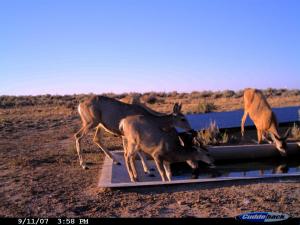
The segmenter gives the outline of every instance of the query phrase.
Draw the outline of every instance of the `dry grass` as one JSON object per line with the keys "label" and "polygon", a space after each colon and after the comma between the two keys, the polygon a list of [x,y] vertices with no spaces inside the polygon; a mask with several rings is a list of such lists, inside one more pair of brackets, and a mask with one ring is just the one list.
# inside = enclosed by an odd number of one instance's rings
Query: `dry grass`
{"label": "dry grass", "polygon": [[198,133],[198,137],[201,142],[205,145],[216,145],[223,144],[221,145],[228,144],[236,144],[240,142],[240,141],[233,133],[229,134],[226,130],[222,132],[219,129],[215,121],[211,121],[208,128],[200,130]]}
{"label": "dry grass", "polygon": [[218,126],[217,126],[215,121],[211,121],[209,127],[205,129],[202,129],[198,134],[203,144],[208,145],[215,145],[219,144],[220,132]]}
{"label": "dry grass", "polygon": [[207,113],[212,112],[217,110],[217,109],[216,105],[212,102],[208,102],[204,100],[205,101],[199,101],[199,103],[195,105],[193,105],[189,107],[189,111],[187,112],[188,114],[201,113]]}
{"label": "dry grass", "polygon": [[299,127],[295,122],[291,130],[291,134],[294,139],[299,140],[300,140],[300,128]]}

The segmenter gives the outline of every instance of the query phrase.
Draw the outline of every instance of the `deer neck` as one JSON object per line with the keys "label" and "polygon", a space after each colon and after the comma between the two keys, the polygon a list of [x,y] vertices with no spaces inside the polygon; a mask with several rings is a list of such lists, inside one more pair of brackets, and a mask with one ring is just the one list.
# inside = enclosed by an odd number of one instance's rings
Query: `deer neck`
{"label": "deer neck", "polygon": [[166,131],[168,131],[174,128],[173,115],[163,115],[165,116],[156,117],[156,122],[158,122],[159,123],[161,128]]}

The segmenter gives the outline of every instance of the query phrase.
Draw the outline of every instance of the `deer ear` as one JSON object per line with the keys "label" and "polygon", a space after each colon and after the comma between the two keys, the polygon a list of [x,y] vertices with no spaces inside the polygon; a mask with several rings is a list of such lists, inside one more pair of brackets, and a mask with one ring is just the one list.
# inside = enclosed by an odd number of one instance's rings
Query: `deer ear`
{"label": "deer ear", "polygon": [[185,146],[184,142],[180,136],[178,136],[180,143],[180,145],[184,147]]}
{"label": "deer ear", "polygon": [[179,108],[179,104],[177,103],[175,103],[173,107],[173,113],[176,114],[180,111]]}
{"label": "deer ear", "polygon": [[178,106],[178,112],[180,112],[182,108],[182,104],[180,103]]}

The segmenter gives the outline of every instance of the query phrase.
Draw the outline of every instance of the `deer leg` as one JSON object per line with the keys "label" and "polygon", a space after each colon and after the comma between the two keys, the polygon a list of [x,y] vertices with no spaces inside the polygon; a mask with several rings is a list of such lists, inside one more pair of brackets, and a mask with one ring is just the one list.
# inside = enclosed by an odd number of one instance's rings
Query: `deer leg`
{"label": "deer leg", "polygon": [[244,112],[241,122],[241,134],[243,138],[244,136],[244,126],[248,113],[245,109]]}
{"label": "deer leg", "polygon": [[80,167],[81,165],[83,169],[87,169],[87,168],[84,162],[83,163],[83,159],[81,149],[81,142],[82,138],[86,135],[93,126],[93,123],[92,123],[85,125],[74,135],[75,137],[76,148],[80,164]]}
{"label": "deer leg", "polygon": [[127,148],[127,139],[126,138],[122,136],[122,141],[123,145],[124,153],[128,151]]}
{"label": "deer leg", "polygon": [[146,157],[145,156],[142,152],[139,152],[137,153],[140,158],[143,168],[144,172],[150,176],[154,176],[154,175],[150,173],[152,172],[150,172]]}
{"label": "deer leg", "polygon": [[200,172],[198,162],[190,160],[187,160],[186,162],[192,169],[192,179],[197,179],[199,176]]}
{"label": "deer leg", "polygon": [[164,160],[163,164],[166,174],[168,181],[171,181],[172,175],[171,170],[170,163],[169,163],[165,161]]}
{"label": "deer leg", "polygon": [[131,167],[133,175],[135,181],[138,181],[138,176],[136,168],[136,155],[134,154],[130,154],[129,157]]}
{"label": "deer leg", "polygon": [[154,160],[156,164],[158,170],[162,179],[162,181],[166,181],[166,176],[162,160],[159,159],[159,157],[154,157]]}
{"label": "deer leg", "polygon": [[124,151],[124,156],[125,162],[127,169],[131,182],[136,182],[135,175],[134,177],[132,165],[130,161],[130,156],[132,156],[132,152],[134,151],[135,147],[135,145],[133,144],[129,144],[131,145],[127,145],[126,151]]}
{"label": "deer leg", "polygon": [[130,164],[128,155],[125,153],[124,154],[125,163],[127,168],[127,169],[131,182],[135,182],[134,175],[133,177],[132,169]]}
{"label": "deer leg", "polygon": [[121,163],[113,156],[111,152],[102,146],[101,139],[101,126],[97,126],[95,134],[93,140],[94,142],[106,155],[107,156],[111,159],[113,160],[114,164],[119,165],[121,165]]}
{"label": "deer leg", "polygon": [[[130,162],[133,174],[133,176],[134,176],[137,181],[138,179],[138,177],[136,167],[136,163],[135,158],[136,158],[135,154],[132,158],[130,155]],[[124,152],[128,152],[128,142],[126,138],[124,137],[122,137],[123,146],[124,150]],[[139,154],[139,153],[140,152],[136,153]]]}
{"label": "deer leg", "polygon": [[81,134],[83,130],[86,127],[81,127],[81,129],[74,135],[75,139],[75,143],[76,149],[78,156],[80,164],[81,167],[83,160],[81,154],[80,143],[82,138],[82,134]]}
{"label": "deer leg", "polygon": [[257,130],[257,131],[258,144],[260,144],[262,143],[262,134],[263,134],[262,130],[258,129]]}

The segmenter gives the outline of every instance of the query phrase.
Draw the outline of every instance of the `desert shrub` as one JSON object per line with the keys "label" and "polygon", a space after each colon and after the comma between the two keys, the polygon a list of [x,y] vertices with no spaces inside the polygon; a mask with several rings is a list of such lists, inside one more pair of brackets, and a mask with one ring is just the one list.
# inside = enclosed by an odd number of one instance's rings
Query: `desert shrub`
{"label": "desert shrub", "polygon": [[217,126],[215,121],[211,121],[208,128],[200,130],[198,133],[198,136],[201,141],[204,145],[214,145],[219,144],[219,138],[220,132],[218,126]]}
{"label": "desert shrub", "polygon": [[32,101],[31,101],[30,97],[22,97],[24,96],[21,97],[16,99],[15,102],[15,106],[19,107],[22,106],[29,106],[33,105]]}
{"label": "desert shrub", "polygon": [[283,88],[279,89],[279,92],[282,94],[280,95],[284,95],[288,90],[286,88]]}
{"label": "desert shrub", "polygon": [[300,139],[300,128],[299,127],[295,122],[291,130],[291,133],[292,137],[296,139]]}
{"label": "desert shrub", "polygon": [[69,105],[69,106],[66,107],[70,107],[70,103],[71,104],[75,105],[79,103],[81,98],[82,99],[83,99],[87,97],[87,95],[78,95],[80,96],[74,95],[52,95],[46,94],[48,95],[27,96],[0,96],[0,107],[3,108],[19,107],[28,106],[33,106],[37,105],[42,106],[49,105],[56,106]]}
{"label": "desert shrub", "polygon": [[211,97],[213,94],[213,93],[214,92],[205,90],[200,92],[198,91],[192,91],[190,94],[190,96],[192,99],[203,98]]}
{"label": "desert shrub", "polygon": [[225,144],[229,142],[229,136],[226,131],[224,133],[220,135],[221,137],[221,143],[224,143]]}
{"label": "desert shrub", "polygon": [[205,98],[210,97],[214,94],[213,93],[212,91],[205,91],[207,90],[200,92],[200,97]]}
{"label": "desert shrub", "polygon": [[177,91],[173,91],[168,93],[167,92],[167,97],[175,97],[179,94],[178,93]]}
{"label": "desert shrub", "polygon": [[80,94],[79,95],[75,95],[76,100],[78,103],[83,101],[84,100],[88,97],[88,95]]}
{"label": "desert shrub", "polygon": [[287,90],[287,91],[283,93],[283,96],[287,97],[292,96],[299,96],[300,94],[300,90],[298,89],[293,89],[291,90]]}
{"label": "desert shrub", "polygon": [[158,97],[163,98],[167,97],[167,93],[165,92],[157,92],[156,95]]}
{"label": "desert shrub", "polygon": [[211,102],[201,101],[200,101],[197,106],[195,114],[196,113],[207,113],[215,111],[217,108],[215,104]]}
{"label": "desert shrub", "polygon": [[179,94],[178,98],[182,99],[190,97],[189,96],[189,94],[184,92]]}
{"label": "desert shrub", "polygon": [[281,96],[282,92],[280,89],[268,88],[264,90],[262,90],[263,94],[267,97],[276,96]]}
{"label": "desert shrub", "polygon": [[281,96],[283,92],[282,89],[274,89],[272,95],[273,96]]}
{"label": "desert shrub", "polygon": [[151,94],[147,96],[146,95],[144,99],[146,103],[153,104],[157,102],[157,97],[155,95]]}
{"label": "desert shrub", "polygon": [[216,92],[214,92],[211,97],[214,99],[221,98],[222,97],[222,93],[218,91]]}
{"label": "desert shrub", "polygon": [[228,134],[226,130],[224,132],[220,132],[220,131],[215,121],[211,121],[208,127],[208,128],[200,130],[198,133],[198,138],[202,144],[203,143],[205,145],[210,145],[229,144],[235,144],[239,142],[238,138],[236,136],[230,135]]}
{"label": "desert shrub", "polygon": [[242,90],[238,90],[240,91],[236,91],[235,94],[235,98],[239,98],[243,97],[243,95],[244,91]]}
{"label": "desert shrub", "polygon": [[15,102],[13,96],[1,96],[0,99],[0,104],[1,108],[7,108],[15,106]]}
{"label": "desert shrub", "polygon": [[65,103],[65,105],[66,107],[71,109],[75,109],[75,107],[80,103],[78,103],[75,101],[69,101]]}
{"label": "desert shrub", "polygon": [[222,95],[224,96],[222,97],[228,98],[233,97],[235,94],[236,93],[232,90],[226,90],[224,91],[223,91]]}
{"label": "desert shrub", "polygon": [[128,96],[130,96],[134,99],[140,99],[142,96],[142,94],[138,93],[130,93],[130,95]]}
{"label": "desert shrub", "polygon": [[262,90],[263,94],[263,95],[267,97],[272,96],[273,89],[272,88],[268,88],[264,90]]}
{"label": "desert shrub", "polygon": [[[116,98],[117,96],[117,95],[111,92],[102,94],[104,96],[111,98]],[[93,95],[93,93],[90,94]]]}
{"label": "desert shrub", "polygon": [[191,99],[196,99],[201,97],[200,94],[200,92],[198,91],[192,91],[189,95]]}

